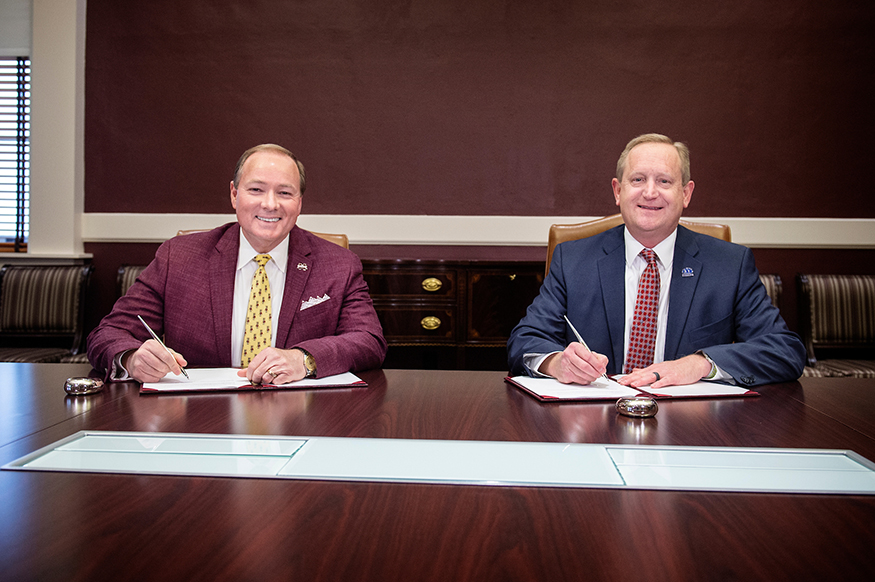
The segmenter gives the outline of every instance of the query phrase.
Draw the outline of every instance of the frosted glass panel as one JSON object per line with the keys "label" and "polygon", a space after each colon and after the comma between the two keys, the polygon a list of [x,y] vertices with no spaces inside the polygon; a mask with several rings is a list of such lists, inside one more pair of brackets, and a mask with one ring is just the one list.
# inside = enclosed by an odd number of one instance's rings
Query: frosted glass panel
{"label": "frosted glass panel", "polygon": [[609,447],[608,450],[627,486],[639,488],[672,488],[727,491],[732,490],[757,491],[840,492],[868,491],[875,492],[875,472],[849,457],[836,451],[784,451],[749,449],[724,450],[712,448],[686,449],[682,450],[653,448],[630,449]]}
{"label": "frosted glass panel", "polygon": [[245,476],[274,476],[287,461],[287,457],[278,457],[243,455],[238,456],[209,454],[173,454],[153,453],[144,455],[128,452],[89,452],[57,450],[30,463],[29,468],[94,472],[154,474]]}
{"label": "frosted glass panel", "polygon": [[532,486],[810,493],[875,494],[875,464],[852,452],[835,450],[624,446],[592,444],[392,439],[138,433],[80,432],[11,463],[2,469],[208,476],[507,486]]}
{"label": "frosted glass panel", "polygon": [[326,479],[466,483],[582,486],[587,485],[622,485],[622,481],[604,448],[585,445],[545,443],[389,439],[340,439],[316,438],[309,441],[283,471],[282,475]]}

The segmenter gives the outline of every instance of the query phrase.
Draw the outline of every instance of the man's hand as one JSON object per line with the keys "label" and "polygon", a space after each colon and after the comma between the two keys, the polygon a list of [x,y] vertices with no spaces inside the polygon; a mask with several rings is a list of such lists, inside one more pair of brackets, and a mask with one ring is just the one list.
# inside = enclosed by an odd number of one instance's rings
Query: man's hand
{"label": "man's hand", "polygon": [[131,377],[140,382],[157,382],[169,372],[179,375],[183,372],[181,367],[187,365],[185,358],[177,352],[170,350],[173,355],[160,343],[153,339],[149,339],[136,350],[123,355],[121,363]]}
{"label": "man's hand", "polygon": [[281,349],[273,347],[268,347],[259,352],[251,361],[248,367],[238,371],[238,376],[245,377],[254,385],[265,384],[284,384],[304,378],[307,372],[304,362],[304,352],[299,349]]}
{"label": "man's hand", "polygon": [[711,364],[702,354],[693,354],[676,360],[661,362],[635,371],[618,379],[620,384],[637,388],[648,385],[655,389],[668,386],[691,384],[700,380],[709,374],[711,370]]}
{"label": "man's hand", "polygon": [[590,351],[580,343],[572,342],[564,351],[548,356],[540,366],[539,371],[555,378],[562,383],[588,384],[605,373],[608,360],[606,356]]}

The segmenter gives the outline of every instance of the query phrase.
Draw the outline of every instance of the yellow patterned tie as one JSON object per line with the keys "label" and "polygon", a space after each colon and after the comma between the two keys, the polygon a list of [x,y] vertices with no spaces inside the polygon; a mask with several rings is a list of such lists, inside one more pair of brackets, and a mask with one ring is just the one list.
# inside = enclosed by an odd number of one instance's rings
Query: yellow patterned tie
{"label": "yellow patterned tie", "polygon": [[241,362],[242,367],[247,367],[252,359],[256,355],[263,349],[270,346],[271,340],[271,292],[265,266],[271,257],[266,254],[259,254],[254,259],[259,265],[253,277],[251,290],[247,312]]}

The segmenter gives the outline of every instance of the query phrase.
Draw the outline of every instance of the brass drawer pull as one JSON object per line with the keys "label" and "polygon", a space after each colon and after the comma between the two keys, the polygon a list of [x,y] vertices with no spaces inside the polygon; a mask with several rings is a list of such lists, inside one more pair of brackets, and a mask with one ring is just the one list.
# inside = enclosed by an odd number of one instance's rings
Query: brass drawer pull
{"label": "brass drawer pull", "polygon": [[432,316],[426,316],[421,321],[421,325],[424,329],[429,330],[434,330],[438,328],[441,324],[441,320],[439,318]]}
{"label": "brass drawer pull", "polygon": [[429,292],[434,292],[439,290],[442,286],[442,282],[438,279],[433,277],[429,277],[422,281],[422,288]]}

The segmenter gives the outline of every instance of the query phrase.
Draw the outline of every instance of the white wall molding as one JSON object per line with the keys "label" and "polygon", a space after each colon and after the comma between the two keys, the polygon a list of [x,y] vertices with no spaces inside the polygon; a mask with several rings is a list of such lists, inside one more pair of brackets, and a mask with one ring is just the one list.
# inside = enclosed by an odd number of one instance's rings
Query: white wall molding
{"label": "white wall molding", "polygon": [[[299,226],[313,231],[347,233],[352,244],[545,246],[550,224],[581,222],[595,217],[440,216],[428,215],[302,215],[299,219]],[[875,219],[694,217],[689,220],[728,224],[732,230],[733,241],[754,248],[875,248]],[[124,213],[84,213],[82,217],[81,231],[84,242],[162,242],[184,229],[208,229],[235,220],[234,214],[146,214]]]}
{"label": "white wall molding", "polygon": [[60,257],[75,258],[84,256],[80,228],[84,201],[84,73],[86,0],[33,0],[33,47],[31,69],[32,84],[31,95],[30,220],[27,257]]}

